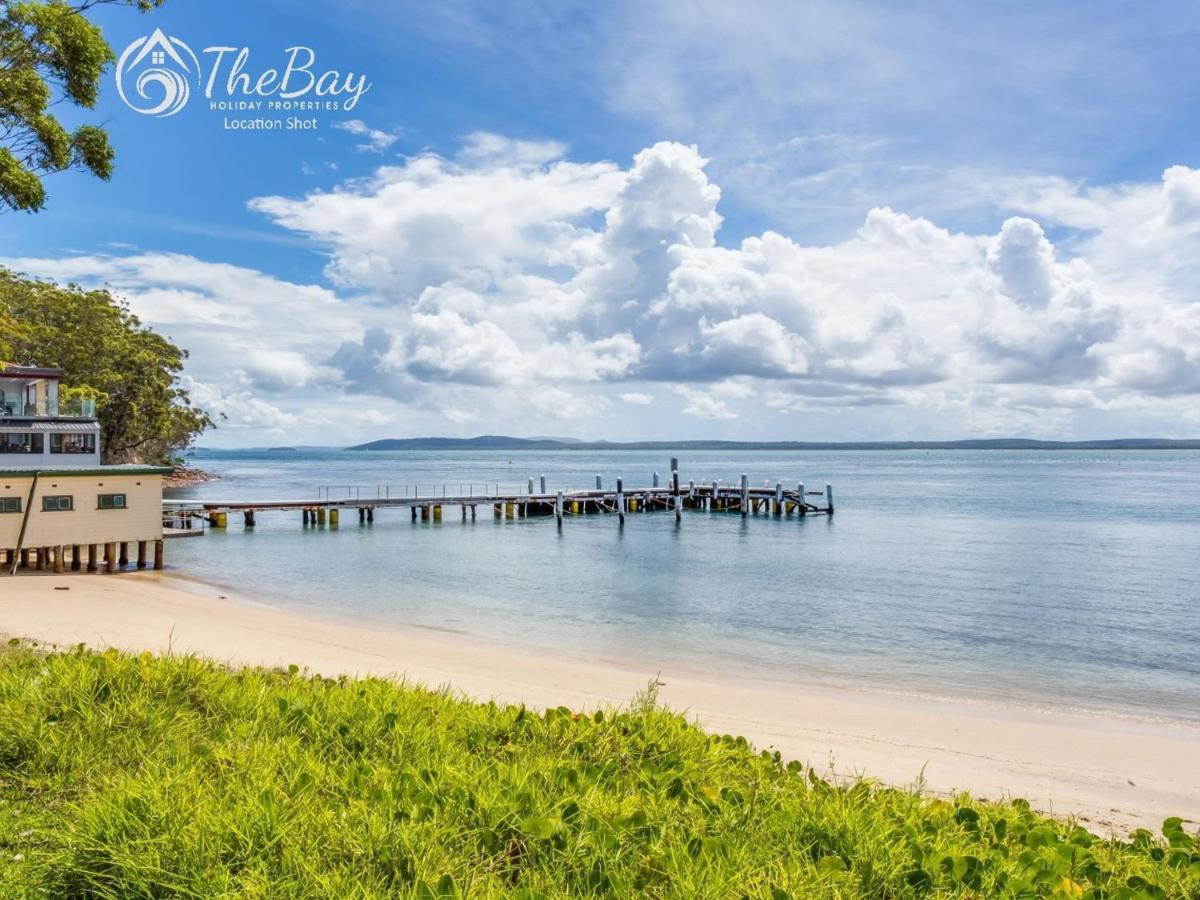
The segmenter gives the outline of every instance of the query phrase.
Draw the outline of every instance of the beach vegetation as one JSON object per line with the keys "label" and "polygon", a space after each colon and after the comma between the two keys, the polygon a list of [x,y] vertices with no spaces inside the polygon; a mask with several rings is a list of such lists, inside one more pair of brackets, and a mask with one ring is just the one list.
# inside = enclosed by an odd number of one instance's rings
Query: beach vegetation
{"label": "beach vegetation", "polygon": [[0,897],[516,897],[849,897],[1195,898],[1200,890],[1200,850],[1194,825],[1168,818],[1159,832],[1101,836],[1075,822],[1046,818],[1020,800],[993,801],[888,788],[865,780],[843,781],[731,735],[710,734],[658,705],[652,688],[625,708],[588,711],[468,701],[451,693],[383,680],[318,677],[296,666],[274,671],[229,668],[194,657],[87,651],[47,653],[17,642],[0,651]]}

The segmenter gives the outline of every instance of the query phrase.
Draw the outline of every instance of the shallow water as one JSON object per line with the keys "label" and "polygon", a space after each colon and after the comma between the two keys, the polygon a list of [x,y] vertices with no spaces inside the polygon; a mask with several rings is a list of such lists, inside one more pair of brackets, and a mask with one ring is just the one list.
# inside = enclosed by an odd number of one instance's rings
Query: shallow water
{"label": "shallow water", "polygon": [[[472,524],[448,506],[441,524],[412,523],[407,510],[379,510],[372,526],[360,526],[353,511],[344,512],[338,533],[301,527],[300,512],[259,513],[257,527],[244,533],[240,515],[231,515],[228,531],[168,543],[168,566],[291,609],[379,623],[448,628],[528,647],[655,665],[669,660],[716,672],[1200,721],[1200,453],[1112,451],[704,452],[679,452],[682,480],[735,482],[744,471],[753,483],[834,484],[837,515],[802,519],[686,511],[680,527],[669,513],[630,514],[623,530],[612,516],[569,518],[560,534],[552,518],[497,522],[485,506]],[[334,498],[356,489],[362,496],[467,485],[517,488],[544,472],[550,489],[593,485],[596,472],[640,487],[669,466],[663,452],[305,452],[199,451],[193,463],[222,478],[170,496],[227,499],[310,499],[327,486]]]}

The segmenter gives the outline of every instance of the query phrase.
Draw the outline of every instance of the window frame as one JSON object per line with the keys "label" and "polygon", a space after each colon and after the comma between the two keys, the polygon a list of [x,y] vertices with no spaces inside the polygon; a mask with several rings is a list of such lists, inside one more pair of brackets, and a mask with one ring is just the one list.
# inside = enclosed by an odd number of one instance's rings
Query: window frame
{"label": "window frame", "polygon": [[[91,432],[51,432],[49,443],[49,453],[53,455],[94,455],[96,451],[96,435]],[[86,446],[82,449],[71,446],[77,442],[82,443]]]}
{"label": "window frame", "polygon": [[[5,496],[0,498],[0,514],[21,514],[23,511],[23,498],[19,496]],[[6,506],[15,501],[15,508],[6,508]]]}
{"label": "window frame", "polygon": [[[42,512],[55,512],[74,511],[73,495],[43,495],[42,500]],[[59,501],[66,500],[68,505],[64,507],[61,505],[49,506],[48,501]]]}
{"label": "window frame", "polygon": [[[128,509],[128,499],[127,494],[123,492],[117,493],[105,493],[97,495],[97,509],[105,511],[120,511]],[[115,502],[116,497],[121,499],[119,505],[114,502],[107,506],[103,502],[106,497]]]}

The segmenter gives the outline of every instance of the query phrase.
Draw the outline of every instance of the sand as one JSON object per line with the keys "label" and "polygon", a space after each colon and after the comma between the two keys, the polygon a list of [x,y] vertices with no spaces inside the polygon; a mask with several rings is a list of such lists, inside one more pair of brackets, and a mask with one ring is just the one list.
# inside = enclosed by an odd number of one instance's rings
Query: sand
{"label": "sand", "polygon": [[0,577],[0,633],[56,644],[194,653],[235,664],[298,665],[322,674],[395,675],[431,686],[448,686],[473,698],[582,709],[625,703],[658,674],[661,702],[694,718],[711,731],[744,735],[760,748],[771,748],[842,777],[861,775],[902,787],[922,779],[926,790],[941,793],[965,790],[984,798],[1025,797],[1037,809],[1060,817],[1073,816],[1095,832],[1124,834],[1136,826],[1157,829],[1168,815],[1200,821],[1200,727],[979,703],[955,702],[778,681],[755,680],[681,668],[678,664],[650,659],[631,665],[516,649],[467,636],[418,627],[386,629],[314,619],[242,598],[221,597],[216,589],[171,576],[142,574]]}

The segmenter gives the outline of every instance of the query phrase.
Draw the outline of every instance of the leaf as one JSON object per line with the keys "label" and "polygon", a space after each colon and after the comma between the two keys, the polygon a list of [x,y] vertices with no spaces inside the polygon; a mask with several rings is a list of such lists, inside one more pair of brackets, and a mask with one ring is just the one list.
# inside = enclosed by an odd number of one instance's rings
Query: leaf
{"label": "leaf", "polygon": [[829,855],[820,859],[816,866],[819,873],[827,875],[837,873],[845,872],[848,868],[845,862],[840,856],[834,855]]}

